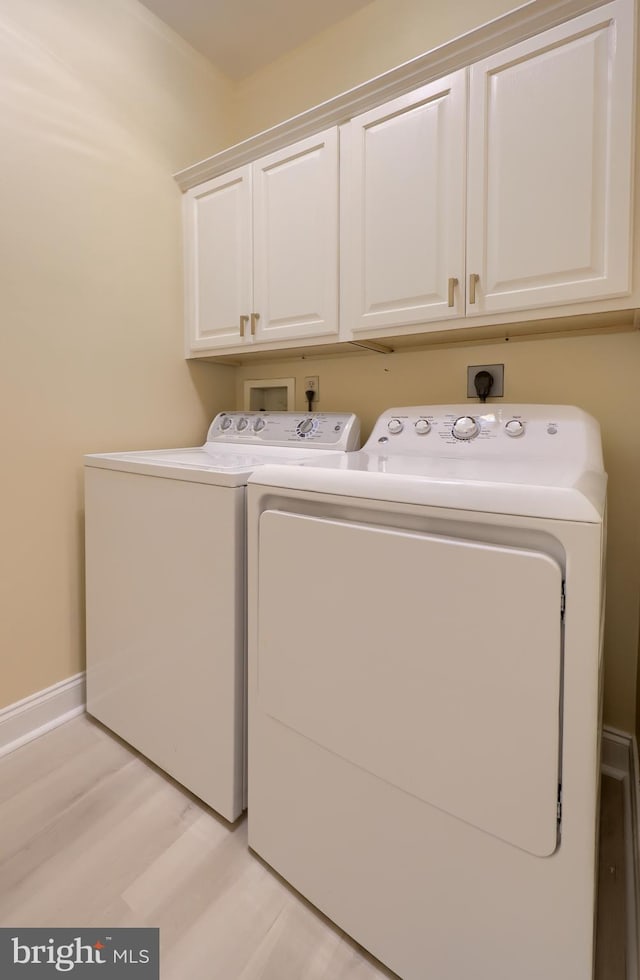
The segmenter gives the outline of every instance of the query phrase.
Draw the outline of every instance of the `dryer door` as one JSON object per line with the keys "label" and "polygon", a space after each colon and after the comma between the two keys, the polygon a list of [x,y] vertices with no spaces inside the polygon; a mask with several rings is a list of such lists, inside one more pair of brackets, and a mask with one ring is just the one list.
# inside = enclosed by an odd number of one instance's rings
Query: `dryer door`
{"label": "dryer door", "polygon": [[562,571],[556,560],[542,552],[268,510],[261,515],[259,545],[258,711],[332,753],[432,806],[537,856],[551,855],[557,846],[562,644],[561,617]]}

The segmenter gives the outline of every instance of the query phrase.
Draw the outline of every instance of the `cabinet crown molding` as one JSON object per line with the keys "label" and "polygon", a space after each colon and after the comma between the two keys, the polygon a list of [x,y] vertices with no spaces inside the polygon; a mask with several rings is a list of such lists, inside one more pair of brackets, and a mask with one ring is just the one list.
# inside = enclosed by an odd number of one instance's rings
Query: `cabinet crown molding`
{"label": "cabinet crown molding", "polygon": [[174,174],[174,178],[181,190],[185,191],[205,181],[333,125],[341,124],[352,117],[419,86],[488,56],[581,14],[604,5],[603,0],[530,0],[515,9],[479,27],[325,102]]}

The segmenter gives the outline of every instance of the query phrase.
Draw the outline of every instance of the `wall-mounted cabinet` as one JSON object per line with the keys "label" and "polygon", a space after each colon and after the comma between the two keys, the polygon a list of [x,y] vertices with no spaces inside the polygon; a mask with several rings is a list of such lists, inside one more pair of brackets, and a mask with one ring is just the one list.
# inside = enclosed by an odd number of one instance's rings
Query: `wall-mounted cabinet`
{"label": "wall-mounted cabinet", "polygon": [[187,355],[220,348],[246,347],[250,345],[338,335],[338,132],[335,127],[187,191],[184,214],[185,239]]}
{"label": "wall-mounted cabinet", "polygon": [[[626,309],[639,304],[632,288],[634,81],[634,0],[614,0],[437,79],[347,115],[338,125],[188,189],[185,203],[188,357],[214,352],[272,351],[339,342],[363,343],[423,334]],[[326,119],[327,106],[318,108],[318,118]]]}
{"label": "wall-mounted cabinet", "polygon": [[342,336],[346,340],[404,333],[406,326],[458,318],[457,326],[470,326],[461,318],[530,310],[622,295],[630,291],[632,116],[632,24],[626,22],[627,5],[613,3],[596,10],[385,105],[352,119],[343,134]]}
{"label": "wall-mounted cabinet", "polygon": [[465,69],[356,117],[343,129],[341,147],[342,158],[341,317],[345,340],[368,331],[457,317],[464,314],[464,299],[460,286],[464,278],[467,73]]}
{"label": "wall-mounted cabinet", "polygon": [[477,276],[474,304],[467,293],[467,315],[498,313],[618,296],[630,291],[633,101],[633,21],[630,4],[614,2],[470,67],[467,221],[467,289],[471,276]]}
{"label": "wall-mounted cabinet", "polygon": [[252,269],[251,166],[246,166],[209,181],[187,193],[184,202],[185,298],[186,343],[187,354],[238,344],[244,339],[248,314],[252,309]]}

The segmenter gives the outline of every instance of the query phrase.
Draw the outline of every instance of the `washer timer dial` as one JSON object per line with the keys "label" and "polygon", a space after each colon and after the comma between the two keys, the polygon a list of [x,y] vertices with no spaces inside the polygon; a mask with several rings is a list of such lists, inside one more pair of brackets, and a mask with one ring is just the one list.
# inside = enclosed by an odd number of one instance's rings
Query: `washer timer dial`
{"label": "washer timer dial", "polygon": [[473,417],[467,416],[462,416],[455,420],[452,429],[452,434],[456,439],[465,441],[470,440],[477,436],[479,431],[479,426],[477,422]]}
{"label": "washer timer dial", "polygon": [[317,422],[314,418],[307,417],[298,423],[296,430],[298,435],[304,438],[312,434],[317,427]]}

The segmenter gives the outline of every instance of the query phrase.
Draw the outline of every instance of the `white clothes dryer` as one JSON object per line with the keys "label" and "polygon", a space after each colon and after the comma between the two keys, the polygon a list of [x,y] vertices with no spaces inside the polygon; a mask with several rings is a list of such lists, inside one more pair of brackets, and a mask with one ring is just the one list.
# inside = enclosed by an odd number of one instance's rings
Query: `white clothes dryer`
{"label": "white clothes dryer", "polygon": [[310,901],[405,980],[592,980],[601,707],[606,482],[597,422],[577,408],[552,406],[469,404],[392,409],[381,416],[362,451],[293,468],[266,466],[253,474],[248,487],[249,641],[249,845]]}
{"label": "white clothes dryer", "polygon": [[246,586],[245,501],[247,477],[267,461],[290,465],[311,457],[354,449],[359,446],[359,422],[352,414],[330,413],[301,414],[226,412],[215,417],[202,447],[155,451],[85,455],[86,606],[87,610],[87,711],[230,821],[237,819],[245,805]]}

